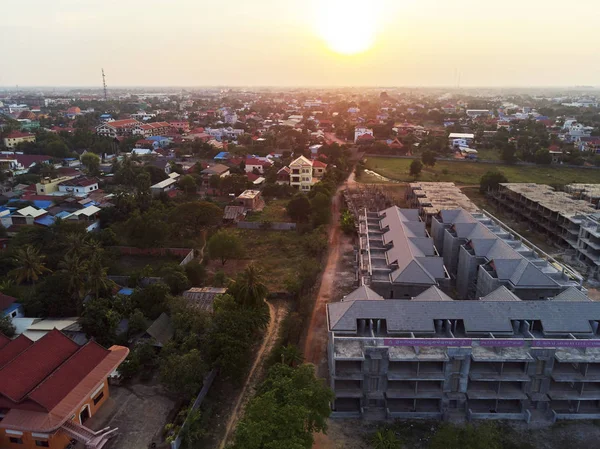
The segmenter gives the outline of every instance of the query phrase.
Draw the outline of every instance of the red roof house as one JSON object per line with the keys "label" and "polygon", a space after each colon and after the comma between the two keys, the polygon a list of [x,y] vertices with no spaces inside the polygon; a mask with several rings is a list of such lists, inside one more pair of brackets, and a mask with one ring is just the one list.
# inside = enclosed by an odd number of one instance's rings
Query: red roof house
{"label": "red roof house", "polygon": [[81,346],[56,329],[34,342],[23,335],[12,341],[0,334],[0,408],[3,412],[3,417],[0,421],[0,447],[10,447],[14,444],[23,444],[27,447],[46,447],[62,449],[74,438],[89,448],[100,448],[105,444],[111,431],[93,432],[84,426],[85,421],[95,414],[109,396],[107,377],[123,362],[129,352],[127,348],[115,345],[107,350],[93,341]]}

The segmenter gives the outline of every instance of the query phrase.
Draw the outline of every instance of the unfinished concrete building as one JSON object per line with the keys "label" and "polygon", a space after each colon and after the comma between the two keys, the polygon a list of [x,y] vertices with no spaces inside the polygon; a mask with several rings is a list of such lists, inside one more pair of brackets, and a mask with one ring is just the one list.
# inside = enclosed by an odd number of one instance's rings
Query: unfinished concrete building
{"label": "unfinished concrete building", "polygon": [[572,184],[565,187],[566,192],[556,191],[548,185],[533,184],[503,183],[497,192],[490,192],[489,197],[494,203],[525,221],[534,229],[546,235],[550,242],[569,250],[574,259],[580,262],[588,267],[588,277],[598,277],[600,270],[600,240],[598,230],[600,226],[600,215],[597,208],[600,197],[600,186],[592,184]]}
{"label": "unfinished concrete building", "polygon": [[359,238],[360,244],[359,265],[360,285],[368,285],[382,297],[410,299],[432,286],[438,286],[443,289],[449,288],[449,276],[443,264],[443,260],[437,251],[426,229],[425,223],[420,220],[417,209],[401,209],[395,206],[379,212],[368,212],[364,210],[359,216]]}
{"label": "unfinished concrete building", "polygon": [[487,215],[480,213],[471,214],[461,209],[443,210],[432,218],[431,233],[435,245],[443,256],[445,266],[456,288],[456,297],[463,300],[480,298],[487,295],[502,285],[520,298],[526,300],[543,300],[557,295],[570,287],[585,290],[582,286],[583,279],[579,274],[563,265],[540,250],[524,242],[520,236],[500,222]]}
{"label": "unfinished concrete building", "polygon": [[468,212],[476,212],[480,209],[452,182],[417,182],[411,183],[406,191],[406,197],[409,207],[417,208],[421,217],[427,224],[431,224],[431,218],[442,210],[451,209],[462,209]]}
{"label": "unfinished concrete building", "polygon": [[455,419],[461,417],[469,420],[492,419],[533,421],[571,419],[600,419],[600,303],[591,301],[579,290],[570,288],[549,301],[522,301],[503,286],[477,301],[454,301],[434,286],[411,300],[384,299],[364,285],[340,302],[327,305],[330,386],[334,391],[333,416],[342,417]]}

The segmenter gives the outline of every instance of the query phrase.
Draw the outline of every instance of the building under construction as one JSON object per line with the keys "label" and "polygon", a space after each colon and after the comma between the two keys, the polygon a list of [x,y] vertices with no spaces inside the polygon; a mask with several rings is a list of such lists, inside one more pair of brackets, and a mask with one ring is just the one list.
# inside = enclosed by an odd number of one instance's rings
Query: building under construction
{"label": "building under construction", "polygon": [[469,213],[478,212],[479,208],[452,182],[417,182],[413,183],[409,183],[409,187],[406,192],[406,199],[408,203],[408,207],[419,209],[419,214],[424,222],[430,224],[433,216],[437,214],[442,210],[461,209]]}
{"label": "building under construction", "polygon": [[502,183],[497,191],[492,192],[488,195],[492,202],[502,209],[511,213],[521,220],[526,221],[531,228],[546,235],[549,241],[561,247],[568,249],[575,259],[589,267],[588,276],[597,277],[600,270],[600,213],[597,208],[600,200],[600,185],[592,184],[574,184],[566,186],[564,191],[557,191],[549,185],[518,183]]}

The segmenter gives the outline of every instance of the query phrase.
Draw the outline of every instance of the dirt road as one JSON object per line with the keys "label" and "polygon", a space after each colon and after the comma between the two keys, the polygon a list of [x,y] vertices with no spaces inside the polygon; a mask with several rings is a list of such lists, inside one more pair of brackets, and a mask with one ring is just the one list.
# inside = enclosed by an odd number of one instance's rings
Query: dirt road
{"label": "dirt road", "polygon": [[224,436],[219,445],[219,449],[223,449],[232,437],[237,423],[241,417],[244,407],[247,402],[253,395],[258,382],[262,376],[264,366],[264,362],[277,342],[280,327],[289,310],[288,304],[282,301],[268,302],[270,313],[270,322],[262,343],[243,387],[237,399],[227,423]]}

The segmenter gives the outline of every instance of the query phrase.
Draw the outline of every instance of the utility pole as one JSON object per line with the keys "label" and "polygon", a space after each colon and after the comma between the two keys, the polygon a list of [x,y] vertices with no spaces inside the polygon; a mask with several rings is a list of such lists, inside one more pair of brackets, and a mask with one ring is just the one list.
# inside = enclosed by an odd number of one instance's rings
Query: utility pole
{"label": "utility pole", "polygon": [[102,69],[102,78],[103,82],[104,98],[106,102],[107,100],[107,87],[105,79],[105,74],[103,68]]}

